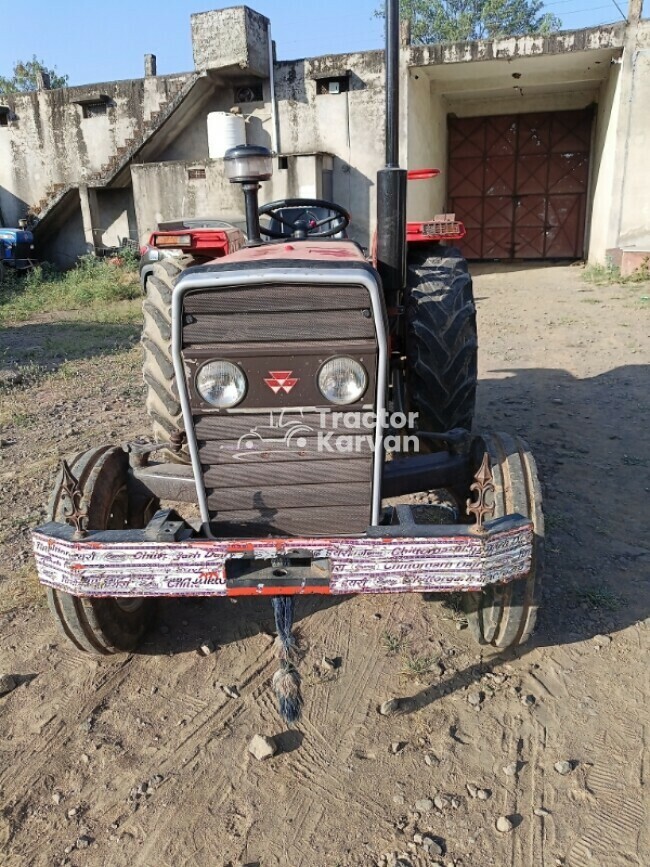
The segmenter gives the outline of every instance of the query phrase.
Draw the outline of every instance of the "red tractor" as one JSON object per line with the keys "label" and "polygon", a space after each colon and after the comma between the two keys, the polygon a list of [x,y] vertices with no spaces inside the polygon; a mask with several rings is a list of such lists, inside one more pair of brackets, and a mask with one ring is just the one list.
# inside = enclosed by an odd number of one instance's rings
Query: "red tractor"
{"label": "red tractor", "polygon": [[209,261],[234,252],[244,246],[246,238],[242,230],[229,222],[218,219],[196,219],[168,220],[159,224],[158,229],[151,234],[147,243],[140,247],[140,277],[143,289],[146,293],[146,283],[153,272],[155,263],[165,258],[178,258],[191,255],[196,261]]}
{"label": "red tractor", "polygon": [[[476,316],[468,267],[458,250],[412,225],[407,234],[426,237],[427,243],[406,244],[406,172],[397,165],[399,2],[387,0],[386,167],[377,173],[377,252],[370,262],[358,245],[342,236],[351,218],[340,205],[316,200],[289,200],[258,207],[258,188],[272,173],[272,155],[262,147],[244,146],[228,151],[225,162],[228,179],[243,186],[248,239],[244,247],[205,265],[172,258],[158,262],[147,284],[144,336],[145,378],[155,441],[100,446],[62,463],[51,503],[50,521],[33,532],[36,563],[56,621],[75,647],[102,655],[134,649],[151,623],[158,598],[185,596],[221,597],[255,595],[272,597],[280,643],[280,667],[274,682],[284,719],[296,720],[301,700],[292,633],[294,602],[302,594],[462,593],[469,623],[477,641],[500,649],[526,642],[534,627],[541,579],[543,528],[539,482],[528,446],[516,436],[472,433],[477,372]],[[418,491],[431,493],[427,507],[403,502]],[[185,518],[166,503],[191,505]]]}
{"label": "red tractor", "polygon": [[[437,242],[447,243],[462,240],[466,235],[466,230],[464,224],[456,220],[456,214],[444,214],[435,216],[432,220],[417,222],[407,222],[407,245],[423,244],[430,245]],[[407,176],[408,181],[417,181],[433,179],[440,175],[440,169],[418,169],[408,171]]]}

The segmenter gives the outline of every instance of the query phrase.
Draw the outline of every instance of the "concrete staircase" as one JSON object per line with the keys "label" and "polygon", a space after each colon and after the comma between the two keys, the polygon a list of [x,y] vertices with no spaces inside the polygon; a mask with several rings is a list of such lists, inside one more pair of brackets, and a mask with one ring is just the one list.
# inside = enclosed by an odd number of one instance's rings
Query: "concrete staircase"
{"label": "concrete staircase", "polygon": [[[157,112],[153,113],[144,123],[139,138],[128,138],[116,151],[112,158],[96,172],[83,179],[83,184],[94,188],[108,186],[133,159],[137,154],[152,138],[182,103],[198,81],[205,74],[199,72],[192,75],[172,100],[161,103]],[[71,192],[78,189],[79,183],[58,183],[49,187],[40,201],[30,209],[29,214],[37,220],[34,229],[36,235],[42,234],[44,229],[51,226],[59,206],[68,198]]]}

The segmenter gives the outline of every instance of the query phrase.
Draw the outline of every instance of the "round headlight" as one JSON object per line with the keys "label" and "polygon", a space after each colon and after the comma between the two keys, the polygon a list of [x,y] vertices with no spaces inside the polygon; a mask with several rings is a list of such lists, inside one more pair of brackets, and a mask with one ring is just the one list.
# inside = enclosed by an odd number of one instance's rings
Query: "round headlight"
{"label": "round headlight", "polygon": [[368,375],[362,364],[352,358],[340,357],[331,360],[325,363],[318,374],[318,387],[324,397],[330,402],[341,405],[356,403],[365,393],[368,383]]}
{"label": "round headlight", "polygon": [[247,382],[245,374],[237,365],[227,361],[212,361],[203,365],[199,370],[196,376],[196,388],[202,399],[213,406],[222,409],[232,408],[242,401],[247,391]]}

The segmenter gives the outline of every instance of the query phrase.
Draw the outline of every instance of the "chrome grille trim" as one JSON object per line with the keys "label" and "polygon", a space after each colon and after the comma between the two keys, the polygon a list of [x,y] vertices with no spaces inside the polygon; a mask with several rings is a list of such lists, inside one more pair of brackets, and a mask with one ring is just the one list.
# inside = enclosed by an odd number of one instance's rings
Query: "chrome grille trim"
{"label": "chrome grille trim", "polygon": [[[210,513],[188,390],[182,354],[183,344],[183,299],[189,291],[204,289],[213,289],[221,287],[289,284],[298,286],[333,285],[349,286],[363,285],[370,295],[378,349],[378,361],[376,391],[376,405],[379,418],[383,417],[386,407],[388,367],[388,348],[385,311],[379,286],[368,271],[361,268],[322,269],[306,267],[286,269],[273,268],[266,272],[260,280],[260,274],[244,270],[212,272],[208,275],[197,273],[182,275],[174,289],[172,297],[172,356],[197,492],[197,497],[204,531],[209,538],[214,538],[210,528]],[[381,485],[384,458],[383,451],[383,428],[378,425],[375,434],[371,511],[371,525],[378,525],[381,509]]]}

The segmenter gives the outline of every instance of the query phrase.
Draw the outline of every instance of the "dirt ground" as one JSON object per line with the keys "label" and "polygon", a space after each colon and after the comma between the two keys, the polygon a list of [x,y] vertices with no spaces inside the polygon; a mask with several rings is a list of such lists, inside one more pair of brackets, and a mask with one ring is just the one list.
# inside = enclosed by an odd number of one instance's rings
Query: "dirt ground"
{"label": "dirt ground", "polygon": [[[43,603],[30,555],[29,528],[41,520],[58,457],[94,445],[145,433],[136,327],[84,321],[72,316],[2,329],[1,449],[0,674],[18,675],[21,685],[0,700],[0,865],[95,867],[236,867],[364,867],[395,862],[390,853],[404,854],[401,864],[467,867],[639,867],[650,863],[647,811],[648,729],[650,414],[649,286],[587,286],[578,267],[476,267],[481,346],[478,426],[525,434],[535,451],[545,487],[548,542],[544,606],[535,640],[516,654],[490,655],[475,646],[457,611],[413,596],[298,601],[298,619],[304,645],[304,720],[294,731],[282,729],[269,685],[276,663],[271,643],[272,617],[268,600],[163,603],[157,626],[139,654],[97,661],[74,651],[59,637]],[[282,748],[276,757],[262,764],[247,753],[247,745],[255,733],[274,735]],[[377,705],[393,696],[409,699],[398,715],[380,717]],[[417,835],[431,835],[442,855],[427,855]],[[323,655],[341,660],[333,675],[318,670]],[[217,652],[202,658],[196,650],[208,638],[218,643]],[[494,826],[498,816],[510,816],[514,830],[501,834]],[[240,698],[228,698],[221,686],[237,686]],[[553,766],[570,761],[571,771],[563,776]],[[416,816],[415,802],[435,800]]]}

